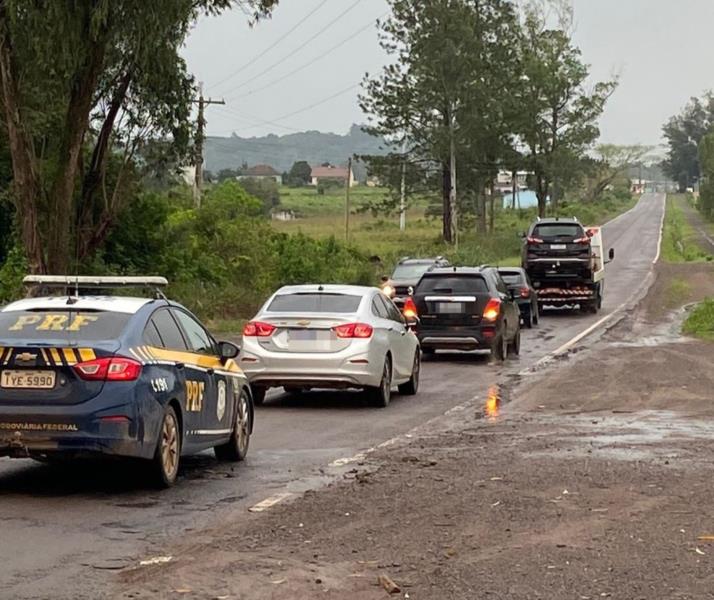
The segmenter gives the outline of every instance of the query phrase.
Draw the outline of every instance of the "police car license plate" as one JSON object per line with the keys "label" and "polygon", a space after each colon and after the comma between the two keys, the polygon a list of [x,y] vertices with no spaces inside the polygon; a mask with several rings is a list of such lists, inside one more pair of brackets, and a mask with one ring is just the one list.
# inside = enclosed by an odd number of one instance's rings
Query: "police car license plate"
{"label": "police car license plate", "polygon": [[41,370],[3,370],[0,381],[0,387],[11,389],[51,389],[55,387],[56,375],[55,371]]}

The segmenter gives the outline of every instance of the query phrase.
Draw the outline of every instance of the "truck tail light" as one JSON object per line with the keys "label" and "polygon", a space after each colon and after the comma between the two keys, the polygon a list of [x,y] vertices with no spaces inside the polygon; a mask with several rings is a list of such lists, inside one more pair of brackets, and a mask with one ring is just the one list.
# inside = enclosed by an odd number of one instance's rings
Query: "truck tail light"
{"label": "truck tail light", "polygon": [[73,366],[80,379],[91,381],[134,381],[140,376],[142,368],[142,364],[130,358],[120,357],[115,357],[111,358],[99,358],[94,360],[82,362]]}
{"label": "truck tail light", "polygon": [[497,320],[500,314],[501,306],[501,300],[496,298],[491,298],[484,309],[483,315],[483,319],[487,321],[493,322]]}
{"label": "truck tail light", "polygon": [[243,337],[270,337],[276,329],[276,326],[271,324],[257,321],[248,322],[244,327],[243,332]]}
{"label": "truck tail light", "polygon": [[371,325],[360,323],[350,323],[333,327],[333,330],[339,339],[366,339],[371,337],[373,333],[373,329]]}
{"label": "truck tail light", "polygon": [[409,297],[405,302],[403,310],[403,314],[406,319],[414,319],[418,317],[418,313],[416,305],[413,298]]}

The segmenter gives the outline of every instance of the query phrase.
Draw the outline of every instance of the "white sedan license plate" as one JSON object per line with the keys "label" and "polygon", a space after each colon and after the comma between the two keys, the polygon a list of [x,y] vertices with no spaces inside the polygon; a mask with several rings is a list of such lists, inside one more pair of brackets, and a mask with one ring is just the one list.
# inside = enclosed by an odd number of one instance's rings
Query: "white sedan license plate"
{"label": "white sedan license plate", "polygon": [[55,387],[56,375],[55,371],[41,370],[3,370],[0,381],[0,387],[10,389],[51,389]]}
{"label": "white sedan license plate", "polygon": [[566,250],[567,246],[566,244],[551,244],[551,246],[550,246],[552,250]]}

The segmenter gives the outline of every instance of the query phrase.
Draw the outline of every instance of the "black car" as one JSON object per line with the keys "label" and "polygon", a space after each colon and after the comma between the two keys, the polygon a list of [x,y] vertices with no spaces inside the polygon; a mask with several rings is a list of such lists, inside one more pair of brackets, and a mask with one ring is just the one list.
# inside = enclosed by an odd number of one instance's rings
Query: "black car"
{"label": "black car", "polygon": [[504,281],[515,297],[521,312],[522,322],[530,329],[539,322],[538,295],[536,291],[533,287],[527,274],[524,269],[515,267],[502,267],[497,269]]}
{"label": "black car", "polygon": [[438,349],[469,350],[489,350],[496,359],[504,360],[509,353],[520,354],[520,312],[517,304],[505,283],[495,268],[450,267],[434,269],[424,274],[414,292],[413,307],[418,314],[417,336],[425,353],[432,353]]}
{"label": "black car", "polygon": [[422,276],[427,272],[436,268],[445,267],[450,266],[450,262],[442,257],[428,258],[411,258],[405,257],[400,260],[390,277],[383,280],[382,291],[396,303],[401,309],[406,299],[417,285]]}
{"label": "black car", "polygon": [[533,223],[525,235],[522,253],[522,266],[534,281],[550,277],[581,279],[590,279],[592,275],[591,250],[591,239],[584,228],[576,219],[560,218],[538,219]]}

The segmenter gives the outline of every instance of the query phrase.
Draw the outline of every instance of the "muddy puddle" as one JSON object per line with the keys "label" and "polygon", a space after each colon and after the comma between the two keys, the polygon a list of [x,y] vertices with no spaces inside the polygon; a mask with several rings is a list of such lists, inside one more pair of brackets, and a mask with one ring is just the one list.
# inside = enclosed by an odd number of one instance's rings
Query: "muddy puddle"
{"label": "muddy puddle", "polygon": [[668,314],[666,318],[661,323],[653,325],[650,323],[637,323],[633,332],[634,337],[630,339],[614,341],[610,344],[614,347],[655,347],[667,344],[680,343],[688,343],[692,339],[682,334],[682,330],[683,324],[691,310],[694,308],[695,304],[690,304]]}
{"label": "muddy puddle", "polygon": [[[692,463],[700,462],[698,449],[700,445],[711,443],[714,439],[714,422],[684,417],[679,413],[668,411],[643,411],[632,414],[620,415],[542,416],[537,418],[538,424],[554,426],[551,430],[542,434],[556,448],[558,453],[566,452],[568,456],[575,458],[589,457],[610,460],[635,461],[658,459],[669,459]],[[553,456],[553,449],[546,451],[537,451],[525,453],[531,457]]]}

